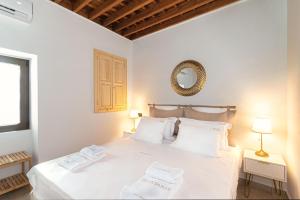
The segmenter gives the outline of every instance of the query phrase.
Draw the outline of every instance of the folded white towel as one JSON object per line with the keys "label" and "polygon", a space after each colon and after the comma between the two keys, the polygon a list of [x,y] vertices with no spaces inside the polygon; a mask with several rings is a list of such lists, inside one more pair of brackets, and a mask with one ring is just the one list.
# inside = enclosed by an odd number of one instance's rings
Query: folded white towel
{"label": "folded white towel", "polygon": [[96,161],[103,158],[105,155],[105,148],[101,146],[93,145],[86,147],[82,149],[81,148],[80,154],[94,161]]}
{"label": "folded white towel", "polygon": [[173,183],[168,183],[148,176],[144,176],[136,182],[130,186],[125,186],[122,190],[120,194],[120,198],[123,199],[167,199],[172,198],[172,197],[178,189],[182,183],[182,178],[177,179],[177,182],[172,184]]}
{"label": "folded white towel", "polygon": [[92,162],[92,161],[83,156],[78,153],[73,153],[75,154],[68,155],[63,157],[59,159],[57,163],[61,166],[70,171],[75,172],[91,164]]}
{"label": "folded white towel", "polygon": [[150,177],[165,181],[169,183],[176,183],[178,178],[179,179],[183,177],[184,172],[182,169],[176,168],[172,168],[159,163],[158,162],[154,162],[148,167],[146,171],[146,175]]}

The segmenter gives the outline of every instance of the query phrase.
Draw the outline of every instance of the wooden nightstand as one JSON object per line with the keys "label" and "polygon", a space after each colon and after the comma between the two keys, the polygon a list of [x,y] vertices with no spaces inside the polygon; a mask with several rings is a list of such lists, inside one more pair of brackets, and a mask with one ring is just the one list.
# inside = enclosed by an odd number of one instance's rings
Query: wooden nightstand
{"label": "wooden nightstand", "polygon": [[270,154],[269,157],[260,157],[256,155],[255,156],[255,151],[251,150],[244,150],[244,154],[243,159],[244,168],[243,169],[246,175],[245,194],[246,197],[248,197],[250,192],[250,184],[253,178],[253,175],[255,175],[271,179],[273,180],[275,190],[280,196],[282,193],[282,182],[287,182],[287,167],[285,162],[282,156],[278,154]]}

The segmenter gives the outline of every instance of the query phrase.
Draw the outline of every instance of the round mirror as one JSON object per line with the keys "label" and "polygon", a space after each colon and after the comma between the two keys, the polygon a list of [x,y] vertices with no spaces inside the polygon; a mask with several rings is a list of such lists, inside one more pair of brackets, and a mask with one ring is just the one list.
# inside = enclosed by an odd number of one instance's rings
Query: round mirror
{"label": "round mirror", "polygon": [[188,60],[183,62],[176,66],[172,73],[171,80],[171,82],[172,86],[176,93],[177,93],[184,96],[191,96],[199,92],[203,87],[205,83],[206,79],[206,73],[204,68],[201,64],[196,61],[190,60]]}
{"label": "round mirror", "polygon": [[181,88],[186,88],[184,89],[191,88],[197,81],[197,75],[196,73],[192,68],[188,67],[189,68],[183,68],[177,75],[177,82]]}

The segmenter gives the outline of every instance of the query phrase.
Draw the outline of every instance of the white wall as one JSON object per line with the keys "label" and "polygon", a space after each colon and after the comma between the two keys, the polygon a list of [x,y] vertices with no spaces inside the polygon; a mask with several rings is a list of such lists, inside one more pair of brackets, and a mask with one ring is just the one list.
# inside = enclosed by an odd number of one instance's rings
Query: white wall
{"label": "white wall", "polygon": [[[38,141],[37,151],[39,155],[39,161],[43,161],[47,160],[76,151],[86,145],[94,143],[102,143],[120,135],[122,131],[127,125],[127,112],[96,114],[93,111],[93,48],[97,48],[124,57],[128,58],[129,84],[129,95],[131,90],[131,54],[132,42],[122,37],[63,8],[47,0],[34,0],[34,19],[32,24],[28,25],[0,15],[0,47],[34,54],[38,56]],[[19,135],[15,135],[19,140],[15,145],[22,149],[21,144],[23,140]],[[1,138],[1,142],[10,141],[6,138]],[[0,149],[0,154],[6,151]],[[31,144],[28,143],[27,149]]]}
{"label": "white wall", "polygon": [[300,0],[289,0],[288,3],[288,117],[287,115],[288,123],[288,139],[287,144],[288,170],[288,182],[290,197],[296,199],[300,199],[300,134],[300,126],[299,122],[300,116],[300,101],[299,103],[300,95],[300,23],[300,15],[299,11],[300,7]]}
{"label": "white wall", "polygon": [[[251,0],[238,3],[204,16],[201,16],[190,21],[136,40],[133,47],[133,61],[134,65],[133,82],[134,88],[133,105],[147,113],[147,103],[164,103],[226,105],[236,105],[238,109],[234,135],[236,142],[242,147],[259,149],[258,135],[250,132],[252,122],[255,116],[263,114],[270,115],[273,121],[273,134],[265,137],[264,143],[267,151],[285,154],[286,124],[286,77],[287,72],[286,65],[286,1],[276,0]],[[170,83],[170,75],[177,64],[188,59],[198,60],[206,68],[207,76],[207,81],[203,90],[195,96],[185,97],[177,95],[172,89]]]}
{"label": "white wall", "polygon": [[[23,131],[18,131],[6,133],[0,133],[0,151],[1,155],[24,150],[30,153],[34,152],[33,151],[33,143],[31,130],[27,130]],[[20,167],[12,167],[14,168],[4,169],[0,170],[0,179],[11,175],[15,173],[16,171],[20,171]]]}

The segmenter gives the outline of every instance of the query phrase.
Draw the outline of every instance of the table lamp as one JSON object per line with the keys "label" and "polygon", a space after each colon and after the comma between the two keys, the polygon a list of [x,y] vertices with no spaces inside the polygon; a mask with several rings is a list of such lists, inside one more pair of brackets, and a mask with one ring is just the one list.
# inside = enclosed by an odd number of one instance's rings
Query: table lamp
{"label": "table lamp", "polygon": [[136,132],[135,124],[135,120],[141,116],[141,112],[140,114],[137,110],[131,110],[129,114],[129,118],[133,120],[133,126],[131,130],[131,132]]}
{"label": "table lamp", "polygon": [[272,132],[272,128],[271,119],[267,117],[259,117],[255,119],[253,123],[252,130],[257,133],[260,133],[261,135],[261,145],[260,150],[255,152],[256,155],[262,157],[268,157],[269,155],[268,153],[263,150],[263,134],[271,134]]}

